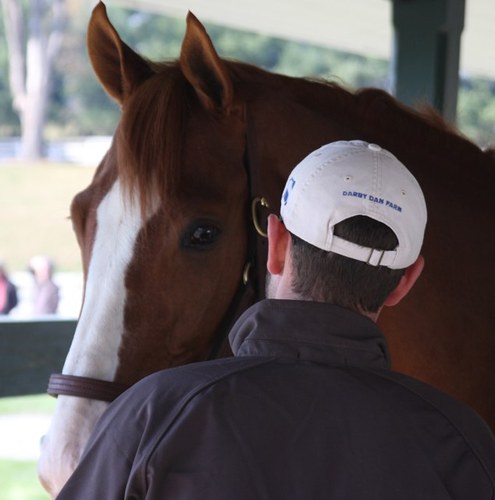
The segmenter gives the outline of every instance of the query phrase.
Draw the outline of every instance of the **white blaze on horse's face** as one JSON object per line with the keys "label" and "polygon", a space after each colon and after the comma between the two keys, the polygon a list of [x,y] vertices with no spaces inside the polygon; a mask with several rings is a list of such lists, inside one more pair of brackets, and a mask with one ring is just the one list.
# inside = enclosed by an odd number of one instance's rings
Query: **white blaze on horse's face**
{"label": "white blaze on horse's face", "polygon": [[[71,347],[63,369],[64,374],[91,377],[109,381],[114,380],[118,364],[118,353],[124,330],[124,310],[126,298],[125,276],[127,268],[132,258],[136,239],[143,224],[139,202],[126,199],[118,179],[97,207],[97,228],[87,275],[83,307]],[[39,469],[40,480],[53,497],[57,494],[70,476],[78,462],[92,430],[108,403],[69,396],[60,396],[49,430],[43,441]]]}
{"label": "white blaze on horse's face", "polygon": [[99,205],[97,211],[97,228],[86,283],[84,304],[72,345],[64,366],[63,373],[91,377],[109,381],[114,380],[118,364],[118,352],[124,331],[123,320],[126,295],[125,274],[132,257],[137,236],[143,224],[139,203],[135,200],[126,201],[118,179]]}

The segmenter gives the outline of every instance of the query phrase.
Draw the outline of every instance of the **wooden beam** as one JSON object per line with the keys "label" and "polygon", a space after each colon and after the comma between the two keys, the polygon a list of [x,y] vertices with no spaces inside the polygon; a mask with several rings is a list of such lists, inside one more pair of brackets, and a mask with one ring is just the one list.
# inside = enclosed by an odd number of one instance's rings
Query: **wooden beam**
{"label": "wooden beam", "polygon": [[451,123],[455,123],[459,80],[460,40],[464,25],[465,7],[465,0],[393,0],[394,49],[392,61],[393,85],[396,97],[407,104],[414,105],[426,101],[434,107]]}

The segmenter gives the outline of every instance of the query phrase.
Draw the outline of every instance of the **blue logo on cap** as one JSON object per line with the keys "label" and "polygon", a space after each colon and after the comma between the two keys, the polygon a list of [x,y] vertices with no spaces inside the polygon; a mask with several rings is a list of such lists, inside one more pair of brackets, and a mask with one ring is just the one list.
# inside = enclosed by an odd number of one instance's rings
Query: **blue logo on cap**
{"label": "blue logo on cap", "polygon": [[293,189],[296,182],[294,178],[290,177],[288,181],[286,187],[286,188],[283,194],[283,204],[286,205],[289,197],[289,195],[292,190]]}

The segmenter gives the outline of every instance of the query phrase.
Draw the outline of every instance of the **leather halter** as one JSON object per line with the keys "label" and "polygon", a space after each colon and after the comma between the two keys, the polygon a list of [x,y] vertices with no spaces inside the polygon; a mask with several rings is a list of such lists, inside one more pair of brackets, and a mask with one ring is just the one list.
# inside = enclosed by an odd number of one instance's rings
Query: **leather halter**
{"label": "leather halter", "polygon": [[[251,219],[247,223],[248,244],[247,261],[243,274],[243,278],[219,327],[218,333],[213,340],[213,345],[208,359],[224,356],[231,353],[226,341],[231,326],[243,310],[264,295],[264,266],[259,267],[259,259],[266,247],[266,234],[259,223],[258,212],[259,206],[269,208],[267,200],[261,194],[258,173],[251,170],[251,165],[257,165],[257,160],[254,156],[254,144],[255,138],[250,133],[248,109],[246,111],[246,149],[244,157],[244,165],[248,179],[248,183],[250,195],[250,207]],[[113,381],[107,381],[88,377],[62,374],[52,374],[49,379],[47,393],[55,398],[59,395],[80,397],[108,402],[111,402],[130,387]],[[251,279],[250,277],[252,268],[256,271]]]}
{"label": "leather halter", "polygon": [[61,374],[52,374],[50,377],[47,391],[51,396],[65,395],[74,396],[110,402],[114,400],[128,388],[126,385],[111,381],[106,381],[87,377]]}

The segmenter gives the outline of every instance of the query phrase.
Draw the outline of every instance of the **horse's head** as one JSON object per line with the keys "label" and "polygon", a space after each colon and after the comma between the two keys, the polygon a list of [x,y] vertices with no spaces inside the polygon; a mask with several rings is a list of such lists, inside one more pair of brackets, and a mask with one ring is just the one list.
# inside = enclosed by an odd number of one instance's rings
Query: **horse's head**
{"label": "horse's head", "polygon": [[[104,88],[121,105],[122,113],[112,146],[98,168],[91,185],[74,198],[71,210],[73,224],[81,250],[85,277],[85,290],[82,310],[72,345],[63,370],[63,374],[115,382],[125,387],[160,369],[208,358],[218,332],[226,327],[222,322],[242,281],[248,253],[246,223],[249,189],[246,167],[244,107],[234,97],[233,82],[200,23],[190,13],[180,61],[169,64],[153,64],[140,57],[123,42],[107,18],[104,6],[100,3],[95,9],[89,25],[88,46],[93,67]],[[83,391],[89,398],[60,395],[51,428],[44,440],[39,470],[44,485],[53,495],[60,489],[77,463],[88,435],[107,403],[88,399],[95,396]],[[70,394],[76,379],[59,379],[60,394]],[[83,379],[83,389],[99,383]]]}
{"label": "horse's head", "polygon": [[[208,353],[212,337],[236,288],[241,282],[246,253],[245,214],[248,193],[247,176],[244,166],[245,130],[242,106],[234,102],[232,84],[201,25],[190,15],[180,63],[159,65],[147,63],[124,44],[110,25],[101,4],[95,12],[89,31],[89,50],[96,73],[109,94],[116,98],[122,107],[122,116],[112,147],[100,166],[92,184],[73,199],[72,210],[75,230],[82,248],[86,280],[84,305],[78,327],[85,350],[92,334],[98,344],[109,341],[109,351],[95,370],[95,376],[129,385],[158,369],[204,358]],[[68,355],[67,368],[76,368],[75,352]],[[115,370],[108,372],[110,351]],[[148,345],[155,346],[156,352],[149,353]]]}

